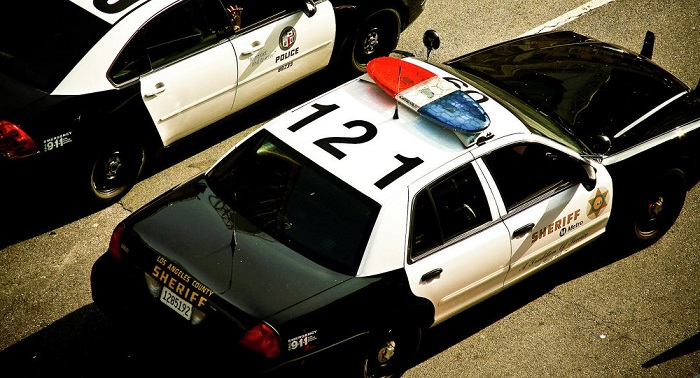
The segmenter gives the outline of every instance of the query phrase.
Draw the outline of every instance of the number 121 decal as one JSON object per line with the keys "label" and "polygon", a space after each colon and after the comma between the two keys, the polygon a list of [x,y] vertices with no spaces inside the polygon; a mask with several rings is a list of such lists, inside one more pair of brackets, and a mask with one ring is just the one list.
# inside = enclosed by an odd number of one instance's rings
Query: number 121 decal
{"label": "number 121 decal", "polygon": [[[339,160],[347,155],[332,144],[360,144],[365,143],[373,139],[377,134],[377,127],[371,123],[363,120],[354,120],[342,124],[348,128],[362,127],[365,131],[362,135],[352,137],[328,137],[317,140],[313,143]],[[408,172],[424,162],[420,157],[411,158],[398,154],[394,156],[401,164],[401,165],[374,183],[375,186],[382,189]],[[337,104],[327,105],[314,104],[311,106],[318,111],[310,115],[290,126],[288,130],[295,132],[312,122],[339,108]]]}

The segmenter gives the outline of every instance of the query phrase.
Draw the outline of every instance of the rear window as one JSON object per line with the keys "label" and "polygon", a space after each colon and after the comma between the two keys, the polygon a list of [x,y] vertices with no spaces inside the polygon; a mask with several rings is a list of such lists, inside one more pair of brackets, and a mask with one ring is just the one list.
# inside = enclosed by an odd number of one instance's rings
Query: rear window
{"label": "rear window", "polygon": [[22,82],[47,92],[51,92],[89,50],[109,29],[109,24],[67,0],[36,0],[32,1],[4,1],[0,3],[0,10],[3,31],[0,35],[0,71]]}
{"label": "rear window", "polygon": [[207,182],[214,192],[238,213],[263,231],[302,255],[328,268],[344,274],[355,274],[358,268],[380,208],[379,204],[321,168],[263,129],[228,155],[208,173]]}

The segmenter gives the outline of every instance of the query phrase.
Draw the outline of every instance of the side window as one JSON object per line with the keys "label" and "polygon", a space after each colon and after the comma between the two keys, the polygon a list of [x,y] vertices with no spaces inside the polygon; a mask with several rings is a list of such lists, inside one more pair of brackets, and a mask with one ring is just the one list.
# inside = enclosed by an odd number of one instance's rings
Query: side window
{"label": "side window", "polygon": [[[210,15],[206,12],[205,4],[209,1],[197,0],[191,0],[180,4],[173,8],[166,11],[150,22],[143,30],[144,41],[152,68],[157,68],[167,64],[214,44],[218,41],[217,32],[221,28],[211,24]],[[225,16],[224,11],[219,11],[211,15],[221,23],[221,18],[215,16]]]}
{"label": "side window", "polygon": [[151,70],[151,68],[141,34],[139,33],[127,44],[113,64],[109,72],[109,77],[115,84],[120,84],[135,78]]}
{"label": "side window", "polygon": [[[222,3],[227,10],[234,25],[234,29],[244,29],[250,26],[258,24],[271,18],[285,14],[292,10],[297,2],[291,1],[270,1],[262,3],[249,0],[223,0]],[[296,6],[297,10],[300,8]]]}
{"label": "side window", "polygon": [[183,57],[217,43],[219,34],[223,34],[226,28],[231,28],[230,23],[224,10],[218,0],[191,0],[182,3],[164,12],[151,21],[135,35],[120,54],[110,70],[109,75],[114,82],[119,84],[144,74],[150,70],[165,65]]}
{"label": "side window", "polygon": [[533,143],[522,143],[524,144],[509,145],[491,153],[483,158],[498,187],[507,210],[509,211],[523,203],[551,190],[575,181],[575,175],[578,169],[576,160],[567,155],[549,147]]}
{"label": "side window", "polygon": [[413,210],[410,255],[413,259],[419,257],[429,250],[446,242],[491,220],[491,214],[483,188],[475,172],[472,164],[468,164],[442,178],[421,191],[416,197]]}

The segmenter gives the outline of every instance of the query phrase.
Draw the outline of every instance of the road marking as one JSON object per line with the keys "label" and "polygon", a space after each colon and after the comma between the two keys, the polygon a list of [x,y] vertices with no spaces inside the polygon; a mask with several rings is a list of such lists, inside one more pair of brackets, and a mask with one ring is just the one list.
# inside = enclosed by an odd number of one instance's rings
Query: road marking
{"label": "road marking", "polygon": [[585,4],[539,26],[519,36],[522,37],[534,34],[550,31],[565,24],[578,18],[584,14],[594,9],[607,4],[615,0],[592,0]]}

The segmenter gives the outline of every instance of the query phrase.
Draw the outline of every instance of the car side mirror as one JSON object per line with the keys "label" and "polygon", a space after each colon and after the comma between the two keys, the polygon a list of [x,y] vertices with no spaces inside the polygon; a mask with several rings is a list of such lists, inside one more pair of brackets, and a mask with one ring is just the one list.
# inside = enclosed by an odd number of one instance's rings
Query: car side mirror
{"label": "car side mirror", "polygon": [[304,3],[302,7],[303,12],[305,13],[307,17],[311,17],[315,15],[317,8],[314,0],[304,0]]}
{"label": "car side mirror", "polygon": [[612,142],[606,135],[600,134],[592,138],[591,139],[589,145],[593,153],[604,155],[608,153],[612,146]]}
{"label": "car side mirror", "polygon": [[432,50],[439,48],[440,44],[440,38],[437,32],[433,29],[424,31],[423,39],[423,43],[427,50],[427,59],[429,59],[430,54]]}
{"label": "car side mirror", "polygon": [[597,179],[597,172],[595,167],[590,164],[586,163],[581,163],[582,170],[581,179],[581,183],[586,190],[591,191],[596,187]]}

